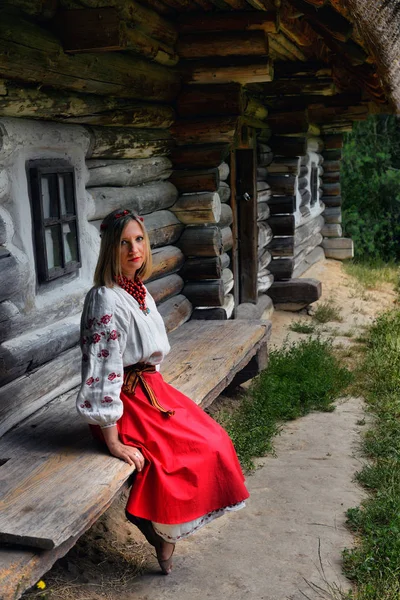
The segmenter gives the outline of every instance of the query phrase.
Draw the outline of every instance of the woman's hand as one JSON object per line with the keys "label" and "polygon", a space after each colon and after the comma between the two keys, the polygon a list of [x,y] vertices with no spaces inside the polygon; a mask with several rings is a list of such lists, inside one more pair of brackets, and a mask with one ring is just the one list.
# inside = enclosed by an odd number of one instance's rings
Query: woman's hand
{"label": "woman's hand", "polygon": [[108,446],[111,454],[116,457],[126,462],[130,465],[134,465],[139,472],[143,469],[145,460],[142,454],[139,449],[128,445],[124,444],[118,440],[117,443],[114,443]]}
{"label": "woman's hand", "polygon": [[142,454],[138,448],[124,444],[119,440],[117,426],[113,426],[111,427],[103,428],[102,431],[103,435],[109,450],[112,455],[123,460],[132,466],[134,465],[139,472],[143,469],[145,460]]}

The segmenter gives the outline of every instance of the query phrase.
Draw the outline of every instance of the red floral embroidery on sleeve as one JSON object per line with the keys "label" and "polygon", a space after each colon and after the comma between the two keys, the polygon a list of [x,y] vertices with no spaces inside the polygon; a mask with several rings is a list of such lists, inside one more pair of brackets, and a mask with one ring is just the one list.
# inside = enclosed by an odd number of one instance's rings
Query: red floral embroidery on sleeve
{"label": "red floral embroidery on sleeve", "polygon": [[102,324],[107,325],[110,321],[112,317],[112,314],[104,314],[100,319],[99,324]]}
{"label": "red floral embroidery on sleeve", "polygon": [[101,339],[101,335],[97,333],[96,333],[94,334],[93,334],[92,338],[92,342],[94,343],[98,343]]}
{"label": "red floral embroidery on sleeve", "polygon": [[112,330],[109,334],[107,340],[108,341],[112,340],[116,340],[118,337],[118,332],[116,330]]}
{"label": "red floral embroidery on sleeve", "polygon": [[89,320],[88,318],[87,327],[89,329],[91,329],[93,325],[96,321],[96,318],[90,318]]}
{"label": "red floral embroidery on sleeve", "polygon": [[109,351],[106,349],[102,349],[100,354],[103,358],[107,358],[109,355]]}
{"label": "red floral embroidery on sleeve", "polygon": [[84,403],[79,406],[82,408],[86,408],[90,409],[92,407],[91,403],[87,400],[86,399]]}
{"label": "red floral embroidery on sleeve", "polygon": [[108,380],[112,381],[117,377],[116,373],[113,372],[108,375]]}
{"label": "red floral embroidery on sleeve", "polygon": [[95,381],[96,380],[92,377],[88,378],[86,381],[86,385],[91,386]]}
{"label": "red floral embroidery on sleeve", "polygon": [[113,402],[113,398],[109,396],[105,396],[101,402],[104,403],[111,403]]}

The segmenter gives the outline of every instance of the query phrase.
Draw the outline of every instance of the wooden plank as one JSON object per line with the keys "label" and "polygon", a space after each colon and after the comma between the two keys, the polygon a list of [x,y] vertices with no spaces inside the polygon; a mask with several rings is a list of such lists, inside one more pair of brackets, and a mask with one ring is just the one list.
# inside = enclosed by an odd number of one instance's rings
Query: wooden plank
{"label": "wooden plank", "polygon": [[144,220],[152,248],[174,244],[179,238],[185,226],[177,219],[173,213],[167,210],[161,210],[145,216]]}
{"label": "wooden plank", "polygon": [[[223,322],[191,321],[183,327],[175,331],[170,338],[173,346],[176,350],[175,356],[168,355],[163,364],[162,372],[168,383],[176,387],[182,392],[188,395],[198,404],[206,408],[230,382],[236,372],[243,368],[256,353],[267,341],[269,333],[269,324],[247,321],[240,322],[236,320]],[[226,352],[226,339],[230,341],[231,352]],[[199,373],[198,377],[193,377],[193,373]],[[196,339],[196,345],[191,341]],[[203,373],[207,373],[206,379]]]}
{"label": "wooden plank", "polygon": [[0,436],[23,419],[29,416],[59,395],[68,391],[78,384],[80,380],[80,351],[77,347],[63,353],[55,359],[18,379],[0,388]]}
{"label": "wooden plank", "polygon": [[157,305],[165,301],[170,297],[178,295],[182,290],[184,284],[183,280],[179,275],[175,274],[171,274],[164,277],[155,280],[147,284],[147,288]]}

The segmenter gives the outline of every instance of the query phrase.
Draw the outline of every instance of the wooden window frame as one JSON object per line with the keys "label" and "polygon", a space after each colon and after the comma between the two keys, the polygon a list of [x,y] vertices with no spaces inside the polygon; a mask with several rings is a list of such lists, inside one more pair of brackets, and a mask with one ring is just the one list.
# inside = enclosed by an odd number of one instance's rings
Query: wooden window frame
{"label": "wooden window frame", "polygon": [[[34,234],[36,264],[39,283],[45,283],[77,271],[81,266],[81,255],[79,241],[79,228],[77,212],[75,171],[73,166],[65,164],[65,161],[49,160],[29,161],[27,169],[30,189]],[[58,217],[45,218],[42,197],[42,179],[43,175],[55,175],[57,179],[56,193],[57,197]],[[59,226],[58,239],[61,252],[61,266],[53,267],[48,266],[45,231],[48,226]],[[75,223],[77,260],[66,263],[64,237],[62,233],[62,226],[67,223]],[[63,214],[62,210],[60,188],[60,177],[70,173],[72,181],[71,189],[73,195],[68,199],[73,209],[73,214]],[[65,185],[63,193],[68,193],[68,189]]]}

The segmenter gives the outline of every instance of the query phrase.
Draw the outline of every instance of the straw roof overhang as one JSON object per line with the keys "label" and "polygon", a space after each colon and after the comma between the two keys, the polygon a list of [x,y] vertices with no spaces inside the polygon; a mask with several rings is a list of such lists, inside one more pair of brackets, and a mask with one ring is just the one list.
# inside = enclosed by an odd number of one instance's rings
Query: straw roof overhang
{"label": "straw roof overhang", "polygon": [[[273,59],[279,61],[285,60],[306,62],[310,60],[320,60],[334,68],[337,81],[346,81],[348,86],[361,89],[378,104],[389,104],[392,111],[400,114],[400,0],[141,0],[142,3],[170,19],[175,20],[194,11],[240,11],[257,10],[262,11],[277,10],[282,17],[280,30],[275,34],[270,34],[270,54]],[[330,12],[342,19],[344,39],[327,29],[326,16]],[[350,35],[346,34],[346,20],[349,26]],[[305,44],[304,36],[310,40],[311,44]],[[289,12],[291,21],[284,22]]]}

